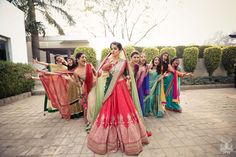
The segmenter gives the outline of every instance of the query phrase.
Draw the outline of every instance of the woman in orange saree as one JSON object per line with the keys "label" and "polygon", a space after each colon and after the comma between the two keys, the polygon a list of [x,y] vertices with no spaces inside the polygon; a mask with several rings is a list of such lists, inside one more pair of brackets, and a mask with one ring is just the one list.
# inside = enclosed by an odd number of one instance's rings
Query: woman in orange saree
{"label": "woman in orange saree", "polygon": [[[142,150],[144,144],[148,144],[148,140],[145,127],[142,121],[142,113],[139,102],[137,90],[134,78],[131,70],[127,62],[128,62],[124,51],[122,51],[122,46],[119,42],[114,42],[110,44],[111,52],[104,60],[101,64],[101,66],[99,69],[99,74],[97,79],[96,94],[97,94],[96,99],[95,116],[94,114],[95,121],[88,136],[88,141],[87,145],[89,149],[98,154],[105,154],[108,152],[115,152],[120,149],[123,152],[128,155],[135,155],[139,154]],[[127,79],[131,79],[131,87],[129,92],[127,84]]]}

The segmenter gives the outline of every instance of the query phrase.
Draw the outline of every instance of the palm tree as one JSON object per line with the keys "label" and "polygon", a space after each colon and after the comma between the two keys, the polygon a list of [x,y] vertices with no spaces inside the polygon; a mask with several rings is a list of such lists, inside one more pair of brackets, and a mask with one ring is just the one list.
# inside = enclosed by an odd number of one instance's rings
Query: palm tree
{"label": "palm tree", "polygon": [[42,22],[36,21],[36,11],[42,14],[45,19],[49,24],[54,26],[58,31],[58,34],[63,35],[65,34],[62,28],[53,16],[52,12],[55,11],[63,16],[63,18],[67,21],[69,25],[74,25],[75,23],[71,15],[69,15],[67,11],[63,10],[61,6],[65,5],[65,4],[67,0],[8,0],[8,1],[16,6],[25,13],[25,25],[26,33],[31,36],[31,40],[32,52],[33,58],[37,58],[40,59],[39,46],[39,34],[41,34],[45,37],[45,28]]}

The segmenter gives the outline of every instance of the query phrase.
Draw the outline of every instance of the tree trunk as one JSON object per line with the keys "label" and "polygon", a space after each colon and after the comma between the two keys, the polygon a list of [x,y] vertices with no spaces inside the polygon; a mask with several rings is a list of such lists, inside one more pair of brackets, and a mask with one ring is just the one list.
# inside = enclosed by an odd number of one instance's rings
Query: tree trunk
{"label": "tree trunk", "polygon": [[31,39],[32,53],[33,58],[38,58],[36,59],[40,60],[40,56],[39,43],[39,38],[38,34],[31,34]]}
{"label": "tree trunk", "polygon": [[31,38],[32,54],[33,58],[38,58],[36,59],[40,60],[39,42],[38,28],[36,20],[36,15],[35,11],[34,0],[29,0],[28,2],[29,8],[28,17],[33,24],[34,22],[34,27],[31,31],[30,34],[31,32]]}

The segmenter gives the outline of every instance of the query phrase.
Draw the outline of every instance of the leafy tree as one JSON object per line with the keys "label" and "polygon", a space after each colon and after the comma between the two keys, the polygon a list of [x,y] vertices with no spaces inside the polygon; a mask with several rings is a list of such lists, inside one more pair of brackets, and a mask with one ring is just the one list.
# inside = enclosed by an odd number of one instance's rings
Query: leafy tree
{"label": "leafy tree", "polygon": [[124,48],[126,52],[127,57],[130,59],[131,55],[132,52],[136,50],[135,49],[133,46],[128,45],[124,47]]}
{"label": "leafy tree", "polygon": [[103,50],[102,48],[101,61],[109,54],[110,50],[110,48],[104,48]]}
{"label": "leafy tree", "polygon": [[146,59],[149,64],[151,60],[155,57],[159,55],[159,50],[157,48],[149,47],[145,47],[142,52],[144,52],[146,55]]}
{"label": "leafy tree", "polygon": [[42,14],[45,19],[49,24],[54,26],[58,31],[58,34],[63,35],[65,34],[63,29],[60,25],[56,20],[55,16],[53,15],[53,11],[55,11],[63,16],[63,17],[68,23],[68,24],[72,25],[76,24],[72,17],[67,11],[62,8],[63,4],[64,6],[67,0],[8,0],[9,2],[13,4],[25,13],[25,25],[26,33],[31,36],[31,44],[32,48],[33,58],[37,58],[40,59],[39,46],[39,34],[45,35],[45,27],[42,22],[36,20],[36,12]]}
{"label": "leafy tree", "polygon": [[194,72],[195,69],[197,64],[199,52],[199,49],[196,47],[187,47],[189,48],[185,48],[184,51],[183,56],[183,60],[184,70],[187,72]]}
{"label": "leafy tree", "polygon": [[234,70],[234,64],[236,64],[236,46],[228,46],[230,47],[226,47],[222,49],[222,63],[224,68],[227,72],[227,75],[230,76],[233,74]]}
{"label": "leafy tree", "polygon": [[77,54],[77,53],[81,52],[85,54],[88,62],[93,64],[94,67],[96,67],[97,60],[96,58],[96,54],[95,50],[91,47],[77,47],[74,51],[73,55],[74,57],[75,58]]}
{"label": "leafy tree", "polygon": [[204,58],[205,66],[210,77],[211,75],[212,77],[213,72],[217,69],[220,63],[221,57],[221,48],[217,47],[208,47],[210,48],[206,48],[204,51]]}
{"label": "leafy tree", "polygon": [[170,56],[169,59],[170,59],[176,56],[176,49],[173,47],[165,47],[160,50],[160,54],[165,53],[163,52],[168,52]]}
{"label": "leafy tree", "polygon": [[[157,15],[153,15],[153,10],[157,10],[160,8],[162,8],[166,1],[162,2],[158,1],[155,2],[155,5],[151,4],[149,0],[84,0],[84,8],[83,13],[87,16],[93,15],[97,17],[98,25],[102,25],[103,31],[105,37],[110,36],[114,37],[118,37],[126,40],[135,45],[145,38],[148,34],[158,26],[167,17],[167,13],[162,17]],[[97,29],[87,28],[90,26],[86,26],[89,33],[96,37],[98,32]]]}

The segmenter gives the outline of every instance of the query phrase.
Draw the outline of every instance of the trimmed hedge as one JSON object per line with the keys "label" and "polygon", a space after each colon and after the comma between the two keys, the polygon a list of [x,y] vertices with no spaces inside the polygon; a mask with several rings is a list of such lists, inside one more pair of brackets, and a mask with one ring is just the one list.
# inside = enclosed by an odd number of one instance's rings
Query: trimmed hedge
{"label": "trimmed hedge", "polygon": [[145,47],[134,46],[135,50],[139,52],[142,52]]}
{"label": "trimmed hedge", "polygon": [[7,61],[0,61],[0,98],[3,98],[12,96],[26,92],[30,92],[34,85],[34,81],[25,79],[25,78],[24,74],[29,73],[33,73],[34,70],[33,69],[30,65],[18,63],[14,63]]}
{"label": "trimmed hedge", "polygon": [[163,48],[170,47],[172,46],[156,46],[157,49],[161,50]]}
{"label": "trimmed hedge", "polygon": [[187,47],[185,46],[177,46],[175,47],[176,49],[176,55],[178,58],[182,58],[183,57],[184,49]]}
{"label": "trimmed hedge", "polygon": [[145,48],[144,48],[142,52],[146,54],[146,57],[147,63],[151,63],[150,62],[154,57],[159,55],[160,54],[158,49],[157,48],[147,47]]}
{"label": "trimmed hedge", "polygon": [[170,55],[169,60],[172,60],[170,59],[176,56],[176,49],[173,47],[165,47],[160,50],[160,54],[165,53],[163,52],[168,52]]}
{"label": "trimmed hedge", "polygon": [[203,46],[198,46],[199,50],[199,58],[204,58],[204,51],[207,47],[208,48],[213,46],[205,45],[201,45]]}
{"label": "trimmed hedge", "polygon": [[135,48],[132,46],[125,46],[124,48],[126,52],[128,59],[130,59],[130,56],[133,51],[135,51]]}
{"label": "trimmed hedge", "polygon": [[186,48],[184,49],[183,60],[184,70],[187,72],[194,72],[195,69],[197,64],[199,52],[199,49],[196,47],[192,47],[190,48]]}
{"label": "trimmed hedge", "polygon": [[102,50],[101,57],[101,61],[109,54],[110,50],[110,48],[105,48],[103,49]]}
{"label": "trimmed hedge", "polygon": [[83,52],[86,56],[88,62],[93,64],[94,67],[96,67],[97,60],[96,59],[96,53],[94,49],[90,47],[77,47],[74,51],[73,56],[76,57],[76,54],[79,52]]}
{"label": "trimmed hedge", "polygon": [[217,47],[208,47],[210,48],[206,48],[204,51],[204,61],[206,69],[210,77],[211,76],[212,76],[213,73],[219,66],[221,58],[221,48]]}
{"label": "trimmed hedge", "polygon": [[226,47],[222,49],[222,63],[224,68],[227,72],[228,77],[229,76],[233,74],[234,70],[234,65],[236,62],[236,47],[234,46],[228,46],[230,47]]}
{"label": "trimmed hedge", "polygon": [[210,76],[206,76],[204,77],[193,77],[195,78],[186,77],[182,78],[182,84],[180,85],[199,85],[214,84],[232,84],[234,83],[234,79],[233,77],[223,76],[214,76],[208,77]]}

